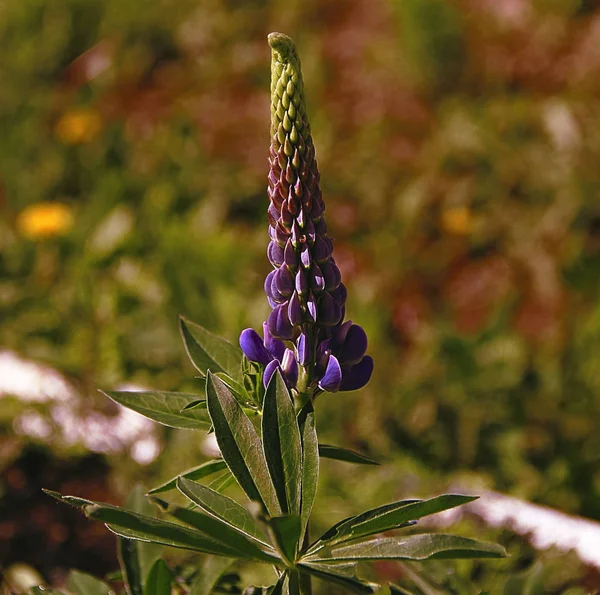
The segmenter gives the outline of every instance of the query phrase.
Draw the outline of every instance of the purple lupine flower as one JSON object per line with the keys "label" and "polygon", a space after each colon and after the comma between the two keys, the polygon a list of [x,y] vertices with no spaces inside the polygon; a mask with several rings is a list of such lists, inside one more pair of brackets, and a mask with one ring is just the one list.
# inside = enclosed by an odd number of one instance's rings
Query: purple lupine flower
{"label": "purple lupine flower", "polygon": [[283,341],[274,338],[270,335],[266,323],[263,323],[263,340],[254,329],[246,329],[240,334],[239,342],[243,352],[250,361],[264,365],[263,382],[266,389],[275,370],[279,368],[289,388],[295,388],[298,378],[298,365],[293,351],[285,347]]}
{"label": "purple lupine flower", "polygon": [[[273,269],[266,277],[264,288],[272,310],[265,324],[265,341],[248,329],[241,334],[240,343],[247,358],[265,365],[265,379],[279,366],[289,384],[300,376],[303,390],[318,388],[325,391],[354,390],[363,387],[370,378],[373,368],[373,359],[366,355],[367,339],[363,328],[349,321],[344,323],[346,297],[347,293],[333,255],[333,245],[323,216],[325,208],[320,187],[320,179],[310,127],[306,113],[301,66],[292,40],[285,35],[273,33],[268,36],[272,51],[271,100],[271,141],[269,161],[268,194],[270,201],[268,212],[270,242],[266,251]],[[277,357],[267,347],[267,335],[270,341],[292,341],[295,353],[289,349]]]}

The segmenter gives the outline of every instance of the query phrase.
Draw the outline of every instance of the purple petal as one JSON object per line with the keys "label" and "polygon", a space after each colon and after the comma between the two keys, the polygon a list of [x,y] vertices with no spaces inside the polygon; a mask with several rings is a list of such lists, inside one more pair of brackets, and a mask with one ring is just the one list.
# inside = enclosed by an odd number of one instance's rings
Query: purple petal
{"label": "purple petal", "polygon": [[338,287],[334,290],[330,292],[332,296],[341,307],[345,305],[347,297],[347,290],[344,284],[340,283]]}
{"label": "purple petal", "polygon": [[340,285],[341,281],[341,274],[337,266],[331,258],[328,262],[322,264],[321,267],[325,280],[325,285],[327,290],[330,291],[336,289]]}
{"label": "purple petal", "polygon": [[284,261],[284,251],[282,247],[278,243],[271,241],[268,246],[267,253],[268,258],[270,262],[273,266],[279,267]]}
{"label": "purple petal", "polygon": [[318,384],[323,391],[335,392],[339,389],[342,378],[342,373],[340,365],[336,357],[331,355],[329,359],[325,373]]}
{"label": "purple petal", "polygon": [[311,277],[311,288],[314,293],[319,293],[323,291],[325,287],[325,281],[320,267],[315,263],[312,268],[310,273]]}
{"label": "purple petal", "polygon": [[292,243],[292,239],[288,239],[285,248],[283,252],[283,260],[289,269],[294,270],[298,267],[298,255]]}
{"label": "purple petal", "polygon": [[299,295],[306,295],[308,292],[308,282],[307,275],[305,271],[300,268],[296,274],[295,281],[295,288]]}
{"label": "purple petal", "polygon": [[372,357],[366,355],[359,363],[344,370],[342,381],[338,390],[347,391],[357,390],[365,386],[369,381],[373,372],[374,364]]}
{"label": "purple petal", "polygon": [[274,226],[278,220],[280,216],[279,210],[277,208],[274,203],[270,203],[268,208],[268,212],[267,213],[270,224]]}
{"label": "purple petal", "polygon": [[338,304],[331,296],[328,292],[324,292],[321,297],[318,313],[318,324],[322,326],[333,326],[339,322],[341,317],[341,310]]}
{"label": "purple petal", "polygon": [[322,263],[326,261],[330,258],[332,252],[328,243],[320,236],[316,236],[313,248],[313,252],[314,258],[318,263]]}
{"label": "purple petal", "polygon": [[327,226],[325,220],[326,219],[321,218],[318,222],[314,224],[315,233],[320,236],[325,236],[327,232]]}
{"label": "purple petal", "polygon": [[285,345],[282,341],[278,339],[274,339],[269,332],[267,323],[263,321],[263,328],[264,344],[266,348],[273,357],[279,361],[281,360],[285,351]]}
{"label": "purple petal", "polygon": [[294,221],[293,215],[289,211],[287,207],[287,202],[284,203],[281,208],[281,215],[279,221],[283,226],[284,228],[289,229],[291,228]]}
{"label": "purple petal", "polygon": [[239,342],[241,349],[249,360],[265,365],[267,365],[273,358],[266,348],[261,338],[254,329],[245,329],[240,335]]}
{"label": "purple petal", "polygon": [[263,383],[265,388],[267,388],[270,381],[273,375],[279,366],[279,362],[276,360],[272,360],[266,367],[263,374]]}
{"label": "purple petal", "polygon": [[307,308],[309,316],[311,322],[315,322],[317,319],[317,305],[314,296],[311,292],[308,298],[307,303]]}
{"label": "purple petal", "polygon": [[313,222],[309,219],[306,225],[305,234],[307,238],[310,245],[313,245],[315,241],[316,237],[315,230]]}
{"label": "purple petal", "polygon": [[289,388],[295,387],[298,379],[298,372],[299,374],[298,365],[295,356],[292,350],[286,349],[281,363],[281,367],[284,377]]}
{"label": "purple petal", "polygon": [[298,361],[301,365],[306,366],[310,362],[311,356],[310,340],[305,333],[301,333],[297,343],[297,348]]}
{"label": "purple petal", "polygon": [[275,271],[275,275],[272,282],[272,291],[274,299],[276,299],[276,292],[283,296],[288,297],[291,295],[294,289],[294,278],[291,272],[285,265]]}
{"label": "purple petal", "polygon": [[305,226],[306,221],[306,217],[304,209],[302,208],[299,212],[297,216],[297,221],[301,228],[304,228]]}
{"label": "purple petal", "polygon": [[275,277],[276,270],[274,270],[269,272],[265,279],[264,286],[264,290],[268,298],[272,299],[273,301],[274,296],[272,290],[272,286],[274,275]]}
{"label": "purple petal", "polygon": [[340,349],[343,345],[346,339],[346,337],[352,325],[352,321],[349,320],[332,329],[331,336],[331,348],[336,351]]}
{"label": "purple petal", "polygon": [[302,243],[300,251],[300,260],[303,267],[307,269],[310,268],[312,259],[309,247],[306,243]]}
{"label": "purple petal", "polygon": [[342,346],[336,353],[342,365],[349,365],[358,364],[363,358],[366,352],[368,343],[367,336],[364,330],[360,325],[352,324],[348,331]]}
{"label": "purple petal", "polygon": [[298,293],[295,290],[289,302],[288,311],[288,317],[290,322],[292,326],[297,326],[301,325],[304,321],[304,315]]}
{"label": "purple petal", "polygon": [[293,336],[293,328],[289,321],[287,312],[288,304],[286,301],[285,303],[277,306],[268,316],[267,323],[269,332],[274,339],[291,340]]}

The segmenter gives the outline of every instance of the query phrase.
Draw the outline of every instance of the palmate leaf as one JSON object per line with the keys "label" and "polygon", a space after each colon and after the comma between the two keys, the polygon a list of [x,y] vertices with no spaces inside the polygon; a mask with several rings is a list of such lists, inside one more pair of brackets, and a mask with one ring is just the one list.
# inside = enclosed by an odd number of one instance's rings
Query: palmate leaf
{"label": "palmate leaf", "polygon": [[161,503],[163,508],[174,518],[196,529],[202,534],[210,538],[214,538],[237,553],[237,558],[271,563],[279,561],[271,547],[267,546],[271,553],[264,550],[244,535],[220,519],[198,511]]}
{"label": "palmate leaf", "polygon": [[[122,572],[125,587],[128,595],[141,595],[150,570],[162,554],[163,548],[156,544],[127,539],[119,538],[117,545],[117,553]],[[126,508],[147,516],[151,516],[153,512],[153,507],[147,500],[141,486],[136,486],[129,494],[126,501]]]}
{"label": "palmate leaf", "polygon": [[182,477],[187,479],[194,480],[202,479],[216,473],[220,472],[227,468],[226,463],[220,459],[216,459],[207,462],[197,467],[190,469],[149,491],[148,494],[156,494],[176,489],[178,477]]}
{"label": "palmate leaf", "polygon": [[178,482],[177,487],[192,503],[198,506],[208,514],[222,521],[246,537],[253,540],[262,545],[269,546],[267,539],[254,520],[248,510],[234,500],[217,492],[211,488],[181,477]]}
{"label": "palmate leaf", "polygon": [[300,571],[342,588],[346,592],[355,593],[359,595],[369,595],[375,593],[379,590],[380,585],[364,581],[358,578],[354,574],[354,564],[351,568],[345,565],[334,565],[323,563],[315,564],[311,562],[302,562],[297,566]]}
{"label": "palmate leaf", "polygon": [[422,534],[399,538],[393,537],[376,539],[349,545],[341,545],[325,549],[302,560],[314,564],[324,563],[333,564],[341,562],[353,562],[383,560],[406,560],[419,561],[435,559],[486,558],[498,558],[505,557],[506,552],[501,546],[472,539],[453,535],[439,534]]}
{"label": "palmate leaf", "polygon": [[319,454],[321,457],[355,464],[374,465],[379,465],[378,462],[362,454],[352,450],[336,446],[323,444],[319,444]]}
{"label": "palmate leaf", "polygon": [[208,409],[219,447],[225,461],[241,487],[250,499],[263,503],[270,515],[276,516],[281,514],[281,508],[267,466],[260,439],[254,427],[229,389],[220,379],[208,371],[207,376],[207,397]]}
{"label": "palmate leaf", "polygon": [[162,559],[158,559],[153,565],[148,575],[144,589],[144,595],[170,595],[171,591],[171,585],[173,578],[167,565]]}
{"label": "palmate leaf", "polygon": [[242,369],[241,365],[243,354],[241,350],[224,339],[213,334],[202,327],[180,317],[180,329],[186,351],[193,365],[202,375],[206,375],[209,369],[214,373],[223,372],[239,383],[243,383]]}
{"label": "palmate leaf", "polygon": [[[76,570],[72,570],[69,574],[66,583],[67,590],[74,595],[112,595],[112,589],[104,582],[86,573]],[[47,592],[45,588],[43,592]]]}
{"label": "palmate leaf", "polygon": [[184,411],[185,406],[191,402],[201,399],[201,395],[175,392],[143,391],[136,392],[124,391],[100,391],[117,403],[135,411],[148,418],[161,424],[180,429],[201,429],[206,430],[211,426],[206,409],[199,407]]}
{"label": "palmate leaf", "polygon": [[81,509],[89,518],[103,522],[112,532],[121,537],[155,543],[167,546],[229,557],[237,557],[238,553],[225,544],[219,542],[215,536],[208,537],[195,530],[189,529],[180,525],[137,513],[133,511],[104,503],[91,501],[76,497],[62,495],[48,490],[43,490],[48,494],[65,503]]}
{"label": "palmate leaf", "polygon": [[324,547],[330,547],[336,544],[354,540],[390,530],[401,528],[420,518],[446,510],[473,501],[476,497],[452,494],[446,494],[426,500],[405,500],[385,505],[365,512],[359,515],[344,520],[336,524],[324,534],[309,548],[308,552],[313,553]]}
{"label": "palmate leaf", "polygon": [[275,371],[270,381],[265,394],[263,406],[262,429],[262,436],[265,458],[277,495],[281,509],[285,513],[300,515],[301,495],[300,491],[302,462],[302,450],[300,433],[297,422],[291,395],[279,370]]}
{"label": "palmate leaf", "polygon": [[301,487],[302,491],[301,496],[301,532],[300,541],[302,542],[306,533],[311,512],[316,496],[319,477],[319,455],[317,435],[315,423],[315,414],[312,403],[309,401],[300,412],[298,416],[298,422],[302,443],[302,478]]}

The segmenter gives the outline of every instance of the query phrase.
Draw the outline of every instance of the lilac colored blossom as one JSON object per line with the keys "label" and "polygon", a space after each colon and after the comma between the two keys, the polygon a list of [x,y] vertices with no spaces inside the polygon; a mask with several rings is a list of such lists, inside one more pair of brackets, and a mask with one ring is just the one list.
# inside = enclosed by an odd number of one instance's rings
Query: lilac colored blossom
{"label": "lilac colored blossom", "polygon": [[[330,392],[359,389],[367,383],[373,370],[373,359],[366,355],[367,343],[366,333],[360,326],[344,320],[347,293],[338,267],[333,257],[333,242],[329,236],[324,218],[325,207],[320,187],[320,176],[306,111],[300,63],[292,41],[286,35],[274,34],[268,38],[272,49],[271,104],[271,142],[269,159],[268,194],[270,201],[268,209],[269,231],[268,258],[273,268],[266,277],[264,288],[271,311],[264,326],[265,342],[249,329],[243,332],[239,342],[247,358],[265,366],[264,377],[266,383],[279,366],[290,386],[295,386],[299,378],[304,384],[301,390],[318,389]],[[285,348],[276,355],[267,347],[267,338],[278,345],[288,341],[293,349]]]}

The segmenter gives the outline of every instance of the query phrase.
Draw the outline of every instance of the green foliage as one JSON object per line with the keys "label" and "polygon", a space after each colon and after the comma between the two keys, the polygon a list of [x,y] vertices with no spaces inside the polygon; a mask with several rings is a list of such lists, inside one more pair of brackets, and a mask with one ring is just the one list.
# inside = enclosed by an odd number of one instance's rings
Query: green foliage
{"label": "green foliage", "polygon": [[[141,541],[275,566],[281,576],[272,590],[290,595],[310,592],[309,577],[314,576],[357,593],[373,593],[376,586],[358,579],[354,565],[358,562],[390,560],[415,561],[460,558],[500,558],[506,554],[501,546],[458,536],[431,534],[380,538],[364,541],[366,537],[411,526],[420,518],[458,506],[475,499],[467,496],[447,495],[425,500],[402,501],[379,507],[338,523],[312,544],[309,538],[308,523],[318,481],[319,453],[312,400],[307,401],[296,415],[294,398],[278,370],[274,374],[265,392],[260,436],[225,382],[206,369],[206,397],[208,412],[225,463],[254,506],[248,509],[226,496],[183,475],[176,479],[177,489],[197,508],[191,509],[169,504],[153,496],[151,500],[178,523],[148,515],[138,491],[131,495],[130,504],[142,512],[55,493],[51,495],[84,511],[89,518],[101,521],[121,538],[121,543]],[[140,551],[121,544],[121,557],[128,593],[162,593],[169,589],[173,577],[163,560],[157,559],[146,576],[142,570]],[[174,395],[177,406],[170,405],[168,393],[153,404],[163,411],[180,410],[181,401]],[[123,399],[122,403],[135,409],[140,403]],[[205,345],[206,358],[213,358],[212,347]],[[207,478],[210,469],[210,464],[201,469]],[[212,342],[217,353],[221,347],[220,342]],[[157,489],[167,492],[168,484]]]}

